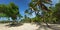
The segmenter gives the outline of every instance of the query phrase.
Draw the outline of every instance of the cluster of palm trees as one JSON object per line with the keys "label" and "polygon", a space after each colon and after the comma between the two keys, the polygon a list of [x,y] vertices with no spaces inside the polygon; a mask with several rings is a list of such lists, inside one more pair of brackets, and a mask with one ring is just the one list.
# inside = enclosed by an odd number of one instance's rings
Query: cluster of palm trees
{"label": "cluster of palm trees", "polygon": [[[42,18],[44,23],[45,21],[46,23],[46,18],[49,18],[46,16],[49,16],[49,13],[52,11],[44,4],[51,4],[52,1],[50,0],[31,0],[31,2],[29,4],[29,9],[26,10],[25,13],[30,14],[32,14],[34,11],[35,15],[39,18]],[[42,11],[41,15],[40,12],[40,11]],[[35,19],[36,19],[36,18],[35,17]]]}
{"label": "cluster of palm trees", "polygon": [[[54,23],[57,21],[60,21],[60,20],[58,20],[60,17],[60,11],[59,6],[60,8],[60,3],[57,3],[54,8],[54,6],[52,7],[51,8],[52,5],[52,0],[31,0],[31,2],[29,4],[29,9],[26,10],[25,13],[30,15],[34,14],[32,13],[34,12],[36,16],[34,18],[35,20],[34,21],[38,22],[42,22],[46,23],[47,27],[48,26],[48,22],[51,23],[55,22]],[[51,6],[46,5],[49,4]],[[41,15],[40,13],[41,11]],[[33,21],[33,20],[32,19],[32,21]]]}
{"label": "cluster of palm trees", "polygon": [[[58,3],[53,7],[47,5],[47,4],[52,5],[51,2],[52,4],[52,0],[31,0],[30,4],[29,2],[29,7],[26,11],[25,9],[25,14],[24,18],[20,21],[27,22],[31,22],[29,23],[34,22],[42,23],[41,22],[47,23],[46,24],[48,27],[48,22],[51,23],[51,22],[55,22],[58,21],[56,22],[60,21],[60,10],[59,6],[60,8],[60,3]],[[19,14],[19,10],[18,6],[17,6],[13,3],[11,3],[7,5],[3,4],[0,4],[0,14],[1,14],[5,14],[3,16],[6,17],[11,17],[13,22],[12,23],[12,24],[16,24],[16,21],[17,17],[21,18],[22,17],[20,13]],[[35,17],[34,18],[26,17],[29,15],[33,15],[31,14],[35,13]],[[1,15],[0,16],[1,18],[2,16]],[[28,14],[28,15],[27,16],[27,14]]]}

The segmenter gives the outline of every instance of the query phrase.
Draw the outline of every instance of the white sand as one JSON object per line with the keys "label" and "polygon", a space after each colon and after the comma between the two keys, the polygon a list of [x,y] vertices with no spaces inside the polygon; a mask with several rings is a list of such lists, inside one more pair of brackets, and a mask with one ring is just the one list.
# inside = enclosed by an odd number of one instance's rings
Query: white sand
{"label": "white sand", "polygon": [[8,27],[3,25],[7,25],[5,24],[0,24],[0,30],[36,30],[38,27],[35,25],[33,25],[29,23],[24,23],[23,25],[16,27]]}
{"label": "white sand", "polygon": [[[15,27],[11,27],[5,26],[7,24],[0,24],[0,30],[37,30],[35,29],[41,30],[60,30],[60,25],[54,25],[56,24],[52,25],[52,28],[45,27],[39,26],[41,27],[37,26],[36,25],[36,24],[24,23],[23,25]],[[54,28],[55,28],[56,29],[54,29]]]}

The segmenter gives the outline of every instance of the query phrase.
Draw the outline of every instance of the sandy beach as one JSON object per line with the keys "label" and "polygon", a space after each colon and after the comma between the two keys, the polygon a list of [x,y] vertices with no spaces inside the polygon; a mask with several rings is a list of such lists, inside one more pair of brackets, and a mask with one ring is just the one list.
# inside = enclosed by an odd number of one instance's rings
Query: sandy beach
{"label": "sandy beach", "polygon": [[0,30],[36,30],[38,28],[35,24],[33,25],[29,23],[24,23],[23,25],[15,27],[11,27],[5,26],[7,24],[0,24]]}
{"label": "sandy beach", "polygon": [[[37,26],[36,24],[24,23],[23,25],[15,27],[9,27],[5,25],[7,24],[0,24],[0,30],[56,30],[60,30],[60,25],[52,25],[52,28],[49,28],[45,26],[44,27],[40,26]],[[56,29],[54,29],[54,28],[55,28]]]}

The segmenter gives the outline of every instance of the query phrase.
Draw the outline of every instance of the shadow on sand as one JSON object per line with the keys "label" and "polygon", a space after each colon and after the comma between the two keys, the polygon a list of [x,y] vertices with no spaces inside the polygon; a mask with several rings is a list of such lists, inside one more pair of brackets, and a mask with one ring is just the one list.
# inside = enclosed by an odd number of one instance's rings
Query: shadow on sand
{"label": "shadow on sand", "polygon": [[60,30],[60,24],[50,24],[48,28],[46,25],[39,25],[39,28],[36,30]]}
{"label": "shadow on sand", "polygon": [[17,23],[19,24],[10,24],[4,25],[10,27],[16,27],[24,25],[21,23]]}
{"label": "shadow on sand", "polygon": [[60,24],[56,24],[54,25],[49,25],[50,27],[49,28],[53,30],[60,30]]}

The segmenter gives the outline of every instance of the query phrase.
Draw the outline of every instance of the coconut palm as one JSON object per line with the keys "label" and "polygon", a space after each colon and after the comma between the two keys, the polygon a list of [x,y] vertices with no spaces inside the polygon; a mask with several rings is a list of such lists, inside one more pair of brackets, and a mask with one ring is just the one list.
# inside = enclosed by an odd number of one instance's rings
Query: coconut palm
{"label": "coconut palm", "polygon": [[38,6],[38,8],[43,10],[46,11],[51,11],[44,5],[46,4],[50,4],[51,0],[32,0],[34,6]]}
{"label": "coconut palm", "polygon": [[[30,4],[29,2],[29,7],[31,11],[35,12],[36,17],[38,13],[39,14],[40,10],[42,10],[43,16],[42,17],[44,22],[46,17],[44,16],[48,14],[45,14],[51,12],[47,7],[45,4],[51,4],[52,1],[50,0],[31,0]],[[29,10],[28,9],[28,11],[29,11]],[[39,17],[40,17],[41,16],[39,16]]]}

